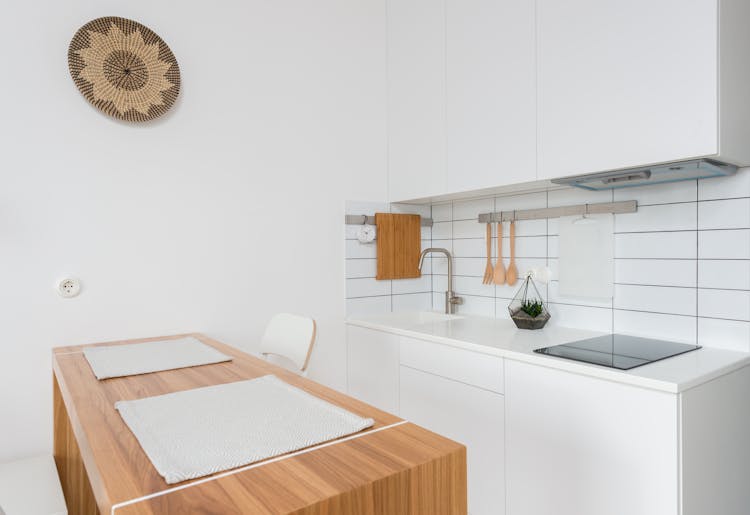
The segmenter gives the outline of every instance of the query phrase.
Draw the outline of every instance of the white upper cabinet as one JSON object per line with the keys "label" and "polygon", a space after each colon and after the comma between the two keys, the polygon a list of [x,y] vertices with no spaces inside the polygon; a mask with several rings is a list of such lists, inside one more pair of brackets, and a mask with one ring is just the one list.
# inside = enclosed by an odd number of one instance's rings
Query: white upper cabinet
{"label": "white upper cabinet", "polygon": [[525,0],[390,0],[388,4],[388,109],[389,195],[392,202],[535,180],[536,172],[536,151],[534,25],[534,4]]}
{"label": "white upper cabinet", "polygon": [[396,201],[446,193],[445,132],[445,6],[444,0],[389,0],[387,4],[388,44],[388,154],[389,200]]}
{"label": "white upper cabinet", "polygon": [[537,0],[538,142],[538,178],[543,179],[708,156],[741,164],[749,158],[742,142],[748,135],[747,94],[736,89],[737,80],[747,84],[750,52],[747,33],[744,29],[750,19],[750,3],[745,0],[633,0],[625,2],[616,0]]}
{"label": "white upper cabinet", "polygon": [[750,0],[388,0],[388,104],[389,200],[404,201],[546,179],[704,157],[744,166],[750,165],[750,101],[747,86],[750,82]]}
{"label": "white upper cabinet", "polygon": [[536,176],[536,156],[534,2],[526,0],[447,0],[446,9],[446,101],[447,171],[448,191],[453,192],[472,190],[534,180]]}

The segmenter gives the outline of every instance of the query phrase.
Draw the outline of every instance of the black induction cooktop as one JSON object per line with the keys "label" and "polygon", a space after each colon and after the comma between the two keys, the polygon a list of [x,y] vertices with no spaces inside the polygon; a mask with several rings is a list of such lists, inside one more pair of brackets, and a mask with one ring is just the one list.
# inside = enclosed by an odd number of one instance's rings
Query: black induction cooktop
{"label": "black induction cooktop", "polygon": [[547,355],[610,367],[622,370],[627,370],[699,349],[702,346],[619,334],[611,334],[555,346],[537,349],[533,352]]}

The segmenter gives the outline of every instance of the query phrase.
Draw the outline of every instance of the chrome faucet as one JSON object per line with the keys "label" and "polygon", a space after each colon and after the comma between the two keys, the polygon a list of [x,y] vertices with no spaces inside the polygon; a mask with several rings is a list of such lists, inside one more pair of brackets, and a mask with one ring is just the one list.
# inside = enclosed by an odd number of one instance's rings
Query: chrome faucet
{"label": "chrome faucet", "polygon": [[418,267],[421,272],[426,255],[430,253],[442,253],[447,257],[448,265],[448,289],[445,293],[445,314],[455,314],[456,306],[463,303],[463,298],[456,296],[453,290],[453,269],[452,256],[448,250],[444,248],[427,248],[422,251],[420,257]]}

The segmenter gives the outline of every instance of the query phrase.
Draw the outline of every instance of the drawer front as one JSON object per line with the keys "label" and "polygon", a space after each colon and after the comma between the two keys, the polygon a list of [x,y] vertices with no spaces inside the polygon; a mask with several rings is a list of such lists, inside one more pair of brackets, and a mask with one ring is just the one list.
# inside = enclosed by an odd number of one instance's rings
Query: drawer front
{"label": "drawer front", "polygon": [[503,393],[504,380],[503,361],[500,357],[488,355],[427,341],[401,336],[400,341],[400,363],[405,366],[451,379],[499,393]]}

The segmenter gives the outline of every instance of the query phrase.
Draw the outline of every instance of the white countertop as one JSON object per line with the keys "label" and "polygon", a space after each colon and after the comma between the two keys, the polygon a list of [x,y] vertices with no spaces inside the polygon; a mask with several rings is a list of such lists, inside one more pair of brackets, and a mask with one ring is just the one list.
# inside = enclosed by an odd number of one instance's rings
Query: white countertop
{"label": "white countertop", "polygon": [[750,364],[750,353],[708,348],[704,348],[626,371],[533,353],[534,349],[556,345],[607,334],[599,332],[555,326],[546,327],[540,330],[518,330],[511,320],[462,315],[447,320],[441,314],[421,313],[393,313],[381,315],[356,317],[347,320],[348,324],[421,339],[483,353],[627,384],[673,393],[678,393]]}

